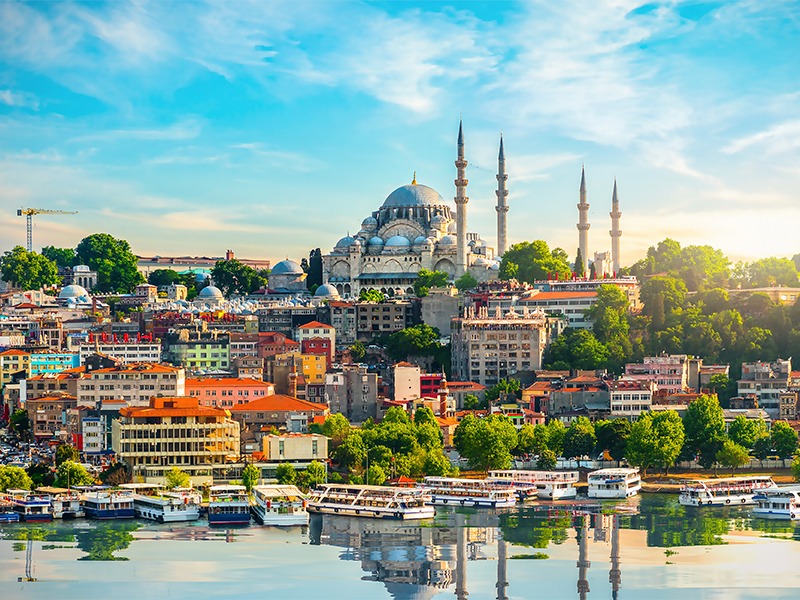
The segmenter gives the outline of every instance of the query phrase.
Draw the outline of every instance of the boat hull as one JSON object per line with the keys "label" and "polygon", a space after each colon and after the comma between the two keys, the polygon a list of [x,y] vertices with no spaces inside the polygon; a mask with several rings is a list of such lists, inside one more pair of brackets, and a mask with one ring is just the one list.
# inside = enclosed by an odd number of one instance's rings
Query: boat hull
{"label": "boat hull", "polygon": [[209,513],[208,516],[209,525],[248,525],[250,522],[250,516],[249,511],[245,513],[233,513],[217,514]]}
{"label": "boat hull", "polygon": [[6,513],[0,513],[0,523],[16,523],[20,521],[19,513],[11,512]]}
{"label": "boat hull", "polygon": [[198,507],[193,510],[173,511],[169,512],[146,509],[135,508],[135,515],[139,518],[155,521],[160,523],[181,522],[186,522],[198,520],[200,516]]}
{"label": "boat hull", "polygon": [[23,514],[19,515],[21,521],[26,522],[50,522],[53,520],[53,516],[50,512],[45,514]]}
{"label": "boat hull", "polygon": [[435,509],[431,506],[420,507],[415,509],[395,510],[389,509],[383,510],[379,508],[361,507],[342,505],[335,505],[308,503],[308,511],[313,513],[355,517],[394,520],[416,520],[433,518],[435,514]]}
{"label": "boat hull", "polygon": [[536,497],[541,500],[552,500],[573,499],[577,497],[577,491],[575,487],[567,489],[559,490],[542,490],[537,492]]}
{"label": "boat hull", "polygon": [[788,509],[765,509],[757,508],[752,510],[754,517],[776,520],[792,520],[792,521],[800,519],[800,508],[790,510]]}
{"label": "boat hull", "polygon": [[683,495],[679,496],[679,504],[686,506],[713,506],[717,507],[732,506],[739,506],[754,505],[758,503],[754,500],[754,494],[739,494],[719,497],[697,498],[688,498]]}
{"label": "boat hull", "polygon": [[135,517],[135,512],[133,508],[107,509],[84,506],[84,511],[87,518],[97,520],[131,519]]}
{"label": "boat hull", "polygon": [[589,489],[587,494],[589,499],[623,499],[632,497],[638,495],[641,488],[637,487],[626,490],[595,490]]}
{"label": "boat hull", "polygon": [[497,508],[512,507],[516,505],[516,499],[494,499],[478,497],[459,497],[443,496],[432,494],[431,504],[439,506],[460,506],[480,508]]}
{"label": "boat hull", "polygon": [[270,526],[282,526],[286,527],[307,525],[310,519],[308,512],[303,511],[299,511],[292,514],[286,514],[267,512],[260,506],[253,506],[251,510],[254,520],[261,525]]}

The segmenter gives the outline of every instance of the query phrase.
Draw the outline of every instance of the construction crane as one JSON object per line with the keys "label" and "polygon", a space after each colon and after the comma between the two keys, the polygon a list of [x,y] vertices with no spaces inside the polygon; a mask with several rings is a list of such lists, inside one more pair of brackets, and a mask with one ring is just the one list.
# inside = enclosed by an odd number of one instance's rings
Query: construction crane
{"label": "construction crane", "polygon": [[32,208],[22,208],[17,210],[17,216],[26,216],[27,234],[27,248],[28,252],[32,252],[32,228],[33,224],[32,219],[33,215],[46,214],[63,214],[67,215],[74,214],[78,214],[77,211],[67,211]]}

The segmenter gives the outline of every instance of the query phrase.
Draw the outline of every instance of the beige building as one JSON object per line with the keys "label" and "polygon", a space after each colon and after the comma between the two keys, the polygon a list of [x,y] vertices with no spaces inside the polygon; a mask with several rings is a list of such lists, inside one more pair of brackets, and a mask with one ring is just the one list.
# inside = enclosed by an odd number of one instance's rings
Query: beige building
{"label": "beige building", "polygon": [[441,335],[445,337],[450,335],[451,319],[458,316],[460,302],[456,287],[447,287],[445,288],[433,288],[429,290],[429,294],[421,299],[421,316],[422,322],[430,326],[439,330]]}
{"label": "beige building", "polygon": [[62,434],[68,437],[68,441],[72,443],[72,434],[79,433],[79,429],[70,429],[67,416],[68,411],[77,407],[77,398],[66,394],[59,394],[26,401],[26,408],[31,427],[31,431],[37,440],[48,440],[58,437]]}
{"label": "beige building", "polygon": [[196,398],[176,397],[153,397],[147,407],[129,407],[120,409],[120,418],[112,422],[112,446],[118,457],[132,467],[134,477],[141,477],[148,481],[162,482],[165,472],[177,466],[191,475],[193,484],[212,480],[214,468],[235,460],[239,455],[240,441],[239,424],[231,418],[228,410],[201,406]]}
{"label": "beige building", "polygon": [[467,316],[454,318],[451,323],[452,373],[454,379],[477,382],[489,387],[520,371],[531,371],[540,369],[544,349],[563,327],[563,321],[553,317],[547,317],[542,310],[517,312],[512,309],[504,313],[499,308],[491,314],[485,307],[477,310],[468,309]]}
{"label": "beige building", "polygon": [[415,400],[421,398],[421,389],[420,382],[421,370],[419,366],[411,364],[407,362],[401,362],[394,365],[394,401],[399,402],[406,402]]}
{"label": "beige building", "polygon": [[610,402],[610,418],[624,418],[630,421],[635,421],[641,413],[651,410],[653,394],[657,385],[651,381],[627,380],[617,380],[608,383]]}
{"label": "beige building", "polygon": [[315,460],[324,462],[328,456],[328,438],[324,435],[316,434],[286,433],[278,435],[269,434],[262,438],[262,449],[264,462],[282,462],[307,464]]}
{"label": "beige building", "polygon": [[89,371],[78,383],[78,400],[80,405],[99,406],[103,400],[118,399],[124,400],[130,406],[147,406],[150,402],[151,397],[157,396],[180,397],[185,395],[185,372],[183,368],[153,363],[137,363]]}

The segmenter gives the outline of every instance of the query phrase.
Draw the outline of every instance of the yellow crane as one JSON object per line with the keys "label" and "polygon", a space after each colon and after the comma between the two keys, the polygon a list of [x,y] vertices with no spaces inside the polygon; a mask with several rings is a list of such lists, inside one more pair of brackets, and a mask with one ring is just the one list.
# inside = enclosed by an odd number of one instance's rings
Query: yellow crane
{"label": "yellow crane", "polygon": [[48,214],[63,214],[67,215],[74,214],[78,214],[77,211],[72,211],[54,210],[34,208],[21,208],[17,210],[17,216],[26,216],[27,234],[27,248],[28,252],[32,252],[32,228],[33,224],[32,219],[33,215]]}

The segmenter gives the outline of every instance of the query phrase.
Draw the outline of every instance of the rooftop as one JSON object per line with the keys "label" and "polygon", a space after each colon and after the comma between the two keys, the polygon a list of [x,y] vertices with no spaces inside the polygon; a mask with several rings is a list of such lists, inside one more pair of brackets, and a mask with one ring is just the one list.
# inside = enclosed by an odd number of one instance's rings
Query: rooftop
{"label": "rooftop", "polygon": [[313,403],[290,396],[282,394],[277,394],[260,398],[247,403],[235,406],[230,409],[233,413],[256,411],[328,411],[328,404]]}

